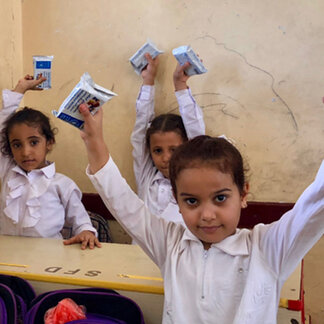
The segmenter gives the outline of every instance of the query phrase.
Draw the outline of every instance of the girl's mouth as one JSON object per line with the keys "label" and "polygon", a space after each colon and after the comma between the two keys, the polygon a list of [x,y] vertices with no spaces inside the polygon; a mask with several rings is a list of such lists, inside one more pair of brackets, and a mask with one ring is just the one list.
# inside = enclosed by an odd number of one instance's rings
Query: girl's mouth
{"label": "girl's mouth", "polygon": [[221,225],[217,226],[201,226],[200,229],[207,234],[212,234],[216,232],[220,227],[221,229]]}
{"label": "girl's mouth", "polygon": [[29,165],[35,162],[35,160],[29,159],[31,160],[26,160],[22,161],[22,164],[25,165]]}

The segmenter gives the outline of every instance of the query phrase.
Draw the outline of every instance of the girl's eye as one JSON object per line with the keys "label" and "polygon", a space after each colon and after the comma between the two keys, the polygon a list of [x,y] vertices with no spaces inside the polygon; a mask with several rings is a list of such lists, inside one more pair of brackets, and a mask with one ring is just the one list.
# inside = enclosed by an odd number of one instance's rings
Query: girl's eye
{"label": "girl's eye", "polygon": [[12,143],[12,148],[16,149],[20,147],[20,144],[18,143],[14,143],[13,145]]}
{"label": "girl's eye", "polygon": [[33,140],[30,142],[31,146],[34,146],[38,144],[40,142],[37,140]]}
{"label": "girl's eye", "polygon": [[193,205],[197,204],[197,199],[193,198],[188,198],[184,201],[190,206],[194,206]]}
{"label": "girl's eye", "polygon": [[155,149],[154,148],[153,153],[158,154],[160,154],[162,151],[162,149]]}
{"label": "girl's eye", "polygon": [[224,195],[217,195],[215,198],[216,202],[223,202],[228,198]]}

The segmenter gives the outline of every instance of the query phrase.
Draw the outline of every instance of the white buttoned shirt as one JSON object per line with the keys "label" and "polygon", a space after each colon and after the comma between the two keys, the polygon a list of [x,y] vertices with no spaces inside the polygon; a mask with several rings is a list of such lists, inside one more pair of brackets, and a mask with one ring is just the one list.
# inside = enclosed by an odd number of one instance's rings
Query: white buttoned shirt
{"label": "white buttoned shirt", "polygon": [[120,174],[111,157],[106,165],[94,175],[87,174],[110,211],[114,216],[146,253],[160,268],[164,281],[164,295],[163,324],[195,324],[199,323],[210,324],[275,324],[281,289],[284,283],[308,251],[324,233],[324,162],[322,163],[315,180],[300,197],[292,210],[283,215],[280,220],[269,225],[259,224],[252,229],[237,229],[235,234],[218,243],[212,244],[209,250],[204,250],[202,243],[186,228],[178,224],[156,217],[145,205],[130,188]]}
{"label": "white buttoned shirt", "polygon": [[[133,147],[134,171],[137,187],[137,191],[140,198],[144,200],[150,211],[158,216],[170,221],[179,222],[183,223],[182,215],[179,212],[179,208],[173,196],[170,182],[154,165],[148,149],[146,145],[146,131],[155,116],[154,111],[154,100],[155,90],[154,86],[145,85],[141,87],[136,103],[136,122],[131,136],[131,140]],[[197,104],[191,93],[190,88],[185,90],[177,91],[175,93],[179,106],[179,110],[189,139],[193,138],[196,136],[205,134],[205,127],[202,110]]]}
{"label": "white buttoned shirt", "polygon": [[[73,234],[76,235],[85,230],[88,230],[98,234],[92,225],[90,218],[81,201],[82,193],[73,181],[64,175],[56,172],[54,163],[47,162],[47,166],[27,173],[14,163],[12,158],[0,154],[0,175],[1,183],[0,234],[39,237],[58,238],[62,238],[61,231],[65,223],[71,225]],[[23,95],[9,90],[3,90],[3,108],[0,112],[0,121],[1,125],[8,116],[18,108],[21,99]]]}

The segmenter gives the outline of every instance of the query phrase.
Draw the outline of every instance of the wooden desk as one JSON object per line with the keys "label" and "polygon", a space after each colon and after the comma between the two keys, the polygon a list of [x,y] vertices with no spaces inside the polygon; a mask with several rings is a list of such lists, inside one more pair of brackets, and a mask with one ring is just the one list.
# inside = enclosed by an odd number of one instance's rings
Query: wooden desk
{"label": "wooden desk", "polygon": [[53,239],[34,238],[5,236],[0,236],[0,273],[10,273],[31,280],[98,287],[104,287],[113,289],[163,294],[163,284],[159,269],[145,254],[138,246],[134,245],[103,243],[101,248],[81,250],[79,244],[64,246],[61,240]]}
{"label": "wooden desk", "polygon": [[163,304],[163,282],[158,268],[137,245],[103,243],[101,248],[81,250],[79,244],[64,246],[62,240],[6,236],[0,236],[0,273],[18,276],[26,279],[31,282],[37,294],[47,291],[58,289],[68,289],[81,287],[101,287],[114,289],[138,303],[142,310],[147,324],[154,324],[161,323]]}
{"label": "wooden desk", "polygon": [[[161,323],[163,304],[163,283],[159,269],[137,245],[105,243],[102,244],[102,248],[96,248],[92,250],[81,250],[79,245],[64,246],[61,240],[51,239],[4,236],[0,236],[0,273],[19,276],[30,281],[38,294],[49,290],[81,287],[103,287],[117,290],[122,294],[131,298],[137,302],[143,311],[147,324]],[[282,290],[281,297],[285,300],[300,300],[301,267],[298,267],[292,275],[286,282]],[[278,324],[286,324],[291,314],[291,310],[279,309]]]}

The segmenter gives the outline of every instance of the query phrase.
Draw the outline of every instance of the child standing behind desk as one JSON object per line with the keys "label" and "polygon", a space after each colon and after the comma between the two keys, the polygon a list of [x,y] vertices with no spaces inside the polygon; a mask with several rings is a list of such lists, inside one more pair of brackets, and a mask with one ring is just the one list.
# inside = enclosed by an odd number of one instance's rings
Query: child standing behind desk
{"label": "child standing behind desk", "polygon": [[190,324],[202,323],[207,324],[276,324],[276,320],[281,288],[286,280],[309,250],[324,233],[324,161],[321,166],[313,183],[305,190],[292,209],[282,216],[280,220],[269,225],[258,224],[251,230],[237,228],[240,217],[241,209],[246,207],[248,187],[245,177],[242,156],[232,144],[223,138],[212,138],[208,136],[199,136],[183,144],[174,152],[170,164],[170,179],[174,193],[186,226],[166,221],[153,215],[126,183],[112,159],[103,138],[102,127],[102,109],[93,117],[85,105],[81,105],[80,110],[85,119],[85,128],[81,134],[86,146],[89,162],[87,173],[107,207],[121,224],[158,266],[163,276],[165,297],[163,315],[163,323]]}
{"label": "child standing behind desk", "polygon": [[46,79],[35,80],[27,74],[25,78],[21,79],[13,91],[3,90],[3,108],[0,113],[1,133],[1,152],[0,159],[1,195],[0,226],[0,234],[39,237],[62,238],[61,231],[66,221],[73,226],[72,229],[75,236],[68,240],[64,241],[64,244],[81,243],[82,250],[88,246],[92,249],[96,246],[100,247],[100,243],[96,237],[96,232],[86,211],[81,201],[81,192],[73,181],[67,177],[55,172],[55,164],[45,159],[55,143],[55,130],[51,128],[48,118],[40,111],[25,107],[24,109],[15,112],[26,90],[38,90],[37,86]]}
{"label": "child standing behind desk", "polygon": [[174,114],[166,114],[160,115],[154,118],[154,99],[155,91],[154,84],[158,66],[158,56],[154,60],[147,52],[145,56],[148,62],[147,66],[142,72],[143,84],[140,90],[136,104],[136,121],[132,135],[131,140],[133,146],[134,172],[137,185],[138,196],[144,201],[152,213],[167,220],[177,222],[183,222],[178,206],[173,196],[169,178],[169,161],[176,147],[194,137],[205,133],[205,126],[201,109],[195,101],[187,84],[188,77],[184,71],[189,65],[189,63],[184,64],[183,66],[177,65],[173,75],[173,82],[181,116]]}

